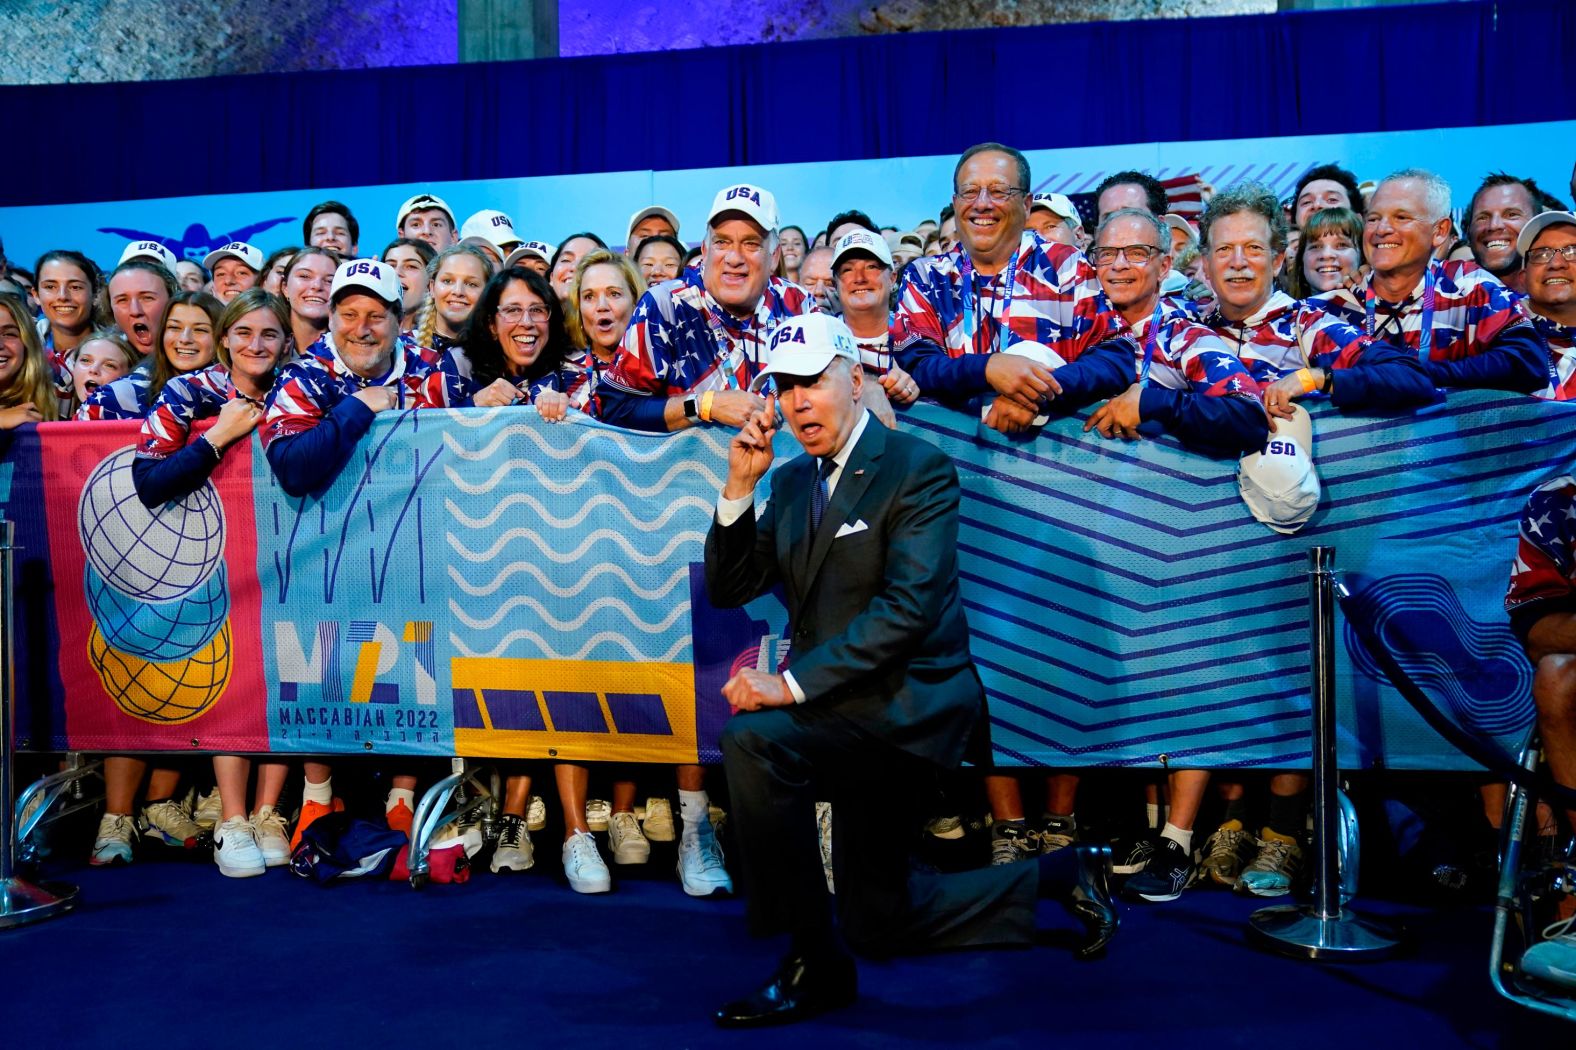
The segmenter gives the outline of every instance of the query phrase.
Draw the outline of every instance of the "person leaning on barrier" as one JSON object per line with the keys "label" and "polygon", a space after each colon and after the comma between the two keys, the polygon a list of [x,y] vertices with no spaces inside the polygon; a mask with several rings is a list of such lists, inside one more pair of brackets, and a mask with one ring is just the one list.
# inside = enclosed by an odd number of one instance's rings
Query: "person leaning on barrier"
{"label": "person leaning on barrier", "polygon": [[1522,302],[1546,351],[1550,370],[1549,385],[1538,395],[1547,399],[1563,401],[1576,400],[1576,213],[1565,211],[1547,211],[1536,216],[1523,226],[1518,237],[1518,253],[1523,261],[1527,298]]}
{"label": "person leaning on barrier", "polygon": [[[1524,509],[1505,604],[1512,626],[1534,667],[1533,690],[1539,734],[1546,764],[1555,781],[1569,789],[1576,789],[1576,478],[1567,475],[1550,481],[1533,492]],[[1576,895],[1568,893],[1561,898],[1556,912],[1559,922],[1545,931],[1546,939],[1524,953],[1520,967],[1525,974],[1576,988],[1576,928],[1571,925],[1576,911]],[[1566,813],[1568,823],[1576,828],[1576,809]]]}
{"label": "person leaning on barrier", "polygon": [[777,205],[769,191],[742,183],[717,192],[708,215],[702,271],[686,271],[682,278],[647,290],[641,298],[613,366],[604,375],[593,405],[603,421],[637,430],[672,431],[707,422],[740,427],[763,403],[748,387],[768,361],[770,333],[786,319],[814,309],[804,288],[770,276],[776,257]]}
{"label": "person leaning on barrier", "polygon": [[1141,348],[1131,386],[1099,408],[1084,425],[1106,437],[1138,438],[1142,424],[1158,423],[1188,446],[1218,454],[1240,455],[1263,448],[1269,427],[1258,384],[1235,354],[1208,328],[1193,321],[1182,307],[1160,295],[1160,286],[1171,265],[1167,225],[1145,210],[1123,208],[1110,213],[1097,227],[1095,242],[1089,253],[1110,303],[1121,314]]}
{"label": "person leaning on barrier", "polygon": [[[751,931],[760,936],[788,935],[789,945],[776,973],[756,993],[723,1006],[714,1017],[721,1026],[740,1027],[793,1022],[851,1004],[857,993],[857,970],[843,943],[873,954],[1033,942],[1036,896],[1058,898],[1086,928],[1080,956],[1101,952],[1118,925],[1105,888],[1107,852],[1102,846],[1067,849],[1030,864],[940,874],[910,865],[928,799],[921,788],[941,771],[989,754],[989,723],[960,597],[956,543],[961,495],[957,472],[947,454],[920,438],[873,424],[858,398],[865,379],[851,333],[837,318],[817,315],[789,319],[778,330],[768,376],[774,378],[784,418],[807,453],[771,472],[770,497],[757,514],[754,492],[772,464],[777,404],[768,399],[730,444],[727,477],[705,545],[705,584],[716,607],[737,608],[781,584],[786,594],[793,650],[782,673],[743,668],[722,689],[734,713],[720,736],[743,863]],[[817,843],[815,805],[830,792],[835,898],[830,897]]]}
{"label": "person leaning on barrier", "polygon": [[1404,169],[1385,178],[1376,189],[1365,212],[1364,242],[1371,273],[1353,290],[1339,289],[1311,301],[1376,338],[1405,347],[1420,360],[1434,385],[1441,388],[1488,388],[1533,393],[1548,385],[1546,356],[1532,326],[1516,308],[1513,293],[1488,271],[1469,261],[1435,261],[1433,251],[1447,244],[1451,236],[1450,187],[1440,176],[1420,169]]}
{"label": "person leaning on barrier", "polygon": [[419,394],[430,367],[400,340],[401,288],[392,268],[377,260],[359,259],[344,262],[335,271],[329,295],[328,329],[324,337],[301,357],[281,370],[267,400],[260,435],[270,466],[282,489],[294,497],[322,492],[337,478],[379,412],[429,406]]}
{"label": "person leaning on barrier", "polygon": [[[960,406],[984,395],[998,394],[985,423],[1006,434],[1026,431],[1048,402],[1074,409],[1123,391],[1131,384],[1136,349],[1119,315],[1109,305],[1094,270],[1082,254],[1068,245],[1047,243],[1026,228],[1030,170],[1023,154],[997,142],[970,147],[956,163],[954,180],[960,247],[941,256],[918,260],[907,270],[891,330],[898,364],[914,378],[923,396]],[[1031,358],[1000,352],[1024,341],[1042,343],[1066,363],[1054,369]]]}
{"label": "person leaning on barrier", "polygon": [[1324,308],[1322,299],[1299,301],[1274,287],[1274,278],[1285,249],[1285,219],[1272,191],[1260,184],[1246,183],[1215,195],[1200,218],[1200,235],[1206,275],[1216,296],[1215,311],[1203,320],[1231,346],[1264,389],[1265,406],[1274,418],[1291,418],[1293,401],[1315,392],[1325,393],[1337,408],[1401,410],[1434,402],[1434,387],[1415,354],[1405,348],[1372,338]]}

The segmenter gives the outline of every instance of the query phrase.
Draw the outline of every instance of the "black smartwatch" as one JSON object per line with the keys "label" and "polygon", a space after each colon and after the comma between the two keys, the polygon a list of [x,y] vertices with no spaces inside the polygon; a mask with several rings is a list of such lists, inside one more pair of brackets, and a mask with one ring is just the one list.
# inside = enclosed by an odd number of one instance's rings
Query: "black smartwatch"
{"label": "black smartwatch", "polygon": [[683,399],[683,410],[685,418],[692,421],[699,420],[699,413],[697,397],[694,393],[689,393]]}
{"label": "black smartwatch", "polygon": [[1326,368],[1324,380],[1321,389],[1322,393],[1327,395],[1332,392],[1334,380],[1334,368]]}

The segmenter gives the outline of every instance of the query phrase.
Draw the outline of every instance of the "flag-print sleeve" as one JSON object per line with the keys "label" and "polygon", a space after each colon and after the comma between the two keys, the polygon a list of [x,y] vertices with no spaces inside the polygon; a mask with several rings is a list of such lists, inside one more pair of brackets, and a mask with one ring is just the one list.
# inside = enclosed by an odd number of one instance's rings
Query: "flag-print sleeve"
{"label": "flag-print sleeve", "polygon": [[350,458],[359,439],[367,432],[376,414],[358,398],[347,395],[325,410],[328,392],[322,381],[321,370],[302,365],[291,365],[281,372],[269,399],[262,427],[262,443],[271,467],[282,488],[292,496],[306,496],[330,484]]}
{"label": "flag-print sleeve", "polygon": [[1573,585],[1573,549],[1576,545],[1576,479],[1565,476],[1547,483],[1533,492],[1524,509],[1505,604],[1514,631],[1525,645],[1531,630],[1541,618],[1551,614],[1576,612],[1576,589]]}
{"label": "flag-print sleeve", "polygon": [[1166,333],[1166,357],[1175,363],[1189,385],[1187,390],[1171,390],[1151,381],[1140,395],[1140,418],[1146,422],[1157,421],[1187,446],[1213,454],[1241,454],[1262,449],[1268,436],[1268,418],[1259,400],[1262,389],[1240,359],[1211,330],[1184,320],[1169,321]]}
{"label": "flag-print sleeve", "polygon": [[434,367],[416,384],[414,402],[415,408],[453,408],[472,407],[476,387],[474,382],[455,373]]}
{"label": "flag-print sleeve", "polygon": [[899,300],[890,328],[891,344],[895,363],[914,379],[922,395],[948,404],[957,405],[991,390],[985,374],[990,355],[966,353],[953,357],[947,345],[947,324],[939,308],[940,297],[951,293],[947,277],[934,267],[910,266],[903,277]]}
{"label": "flag-print sleeve", "polygon": [[1483,343],[1481,352],[1454,360],[1432,360],[1422,363],[1434,385],[1443,387],[1500,389],[1533,394],[1548,387],[1549,381],[1548,359],[1541,342],[1531,324],[1516,314],[1509,324],[1500,326],[1492,339]]}
{"label": "flag-print sleeve", "polygon": [[644,431],[665,432],[666,384],[662,377],[667,371],[657,359],[674,338],[669,321],[664,317],[655,294],[650,290],[642,295],[613,363],[600,379],[590,405],[595,415],[609,424]]}

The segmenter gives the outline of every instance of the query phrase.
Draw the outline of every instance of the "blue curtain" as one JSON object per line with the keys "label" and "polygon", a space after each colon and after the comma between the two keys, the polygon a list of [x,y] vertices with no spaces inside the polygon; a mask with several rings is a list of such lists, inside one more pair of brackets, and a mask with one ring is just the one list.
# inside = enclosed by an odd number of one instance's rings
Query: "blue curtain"
{"label": "blue curtain", "polygon": [[0,88],[0,104],[20,118],[27,150],[8,156],[0,204],[17,205],[641,169],[673,169],[955,153],[986,138],[1036,148],[1516,123],[1576,119],[1576,5],[1567,0],[1523,0],[1371,8],[1360,10],[932,33],[578,59],[219,78],[194,81]]}

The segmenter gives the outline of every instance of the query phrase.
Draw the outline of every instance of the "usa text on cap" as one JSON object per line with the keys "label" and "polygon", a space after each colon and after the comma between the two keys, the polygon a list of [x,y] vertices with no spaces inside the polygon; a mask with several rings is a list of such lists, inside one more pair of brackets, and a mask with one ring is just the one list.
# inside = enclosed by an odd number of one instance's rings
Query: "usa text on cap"
{"label": "usa text on cap", "polygon": [[260,250],[246,242],[234,241],[226,244],[208,254],[204,259],[204,265],[210,272],[218,261],[226,257],[237,258],[255,272],[260,272],[265,258]]}
{"label": "usa text on cap", "polygon": [[548,243],[534,240],[529,240],[522,243],[509,254],[504,263],[505,268],[513,266],[521,260],[528,256],[535,256],[546,262],[550,263],[556,250],[555,246]]}
{"label": "usa text on cap", "polygon": [[708,214],[707,225],[712,225],[720,215],[730,212],[742,213],[768,233],[776,232],[778,222],[778,211],[774,196],[768,191],[749,184],[737,184],[718,191]]}
{"label": "usa text on cap", "polygon": [[1041,209],[1048,210],[1075,226],[1082,226],[1082,219],[1071,199],[1064,194],[1052,192],[1035,193],[1031,199],[1030,210]]}
{"label": "usa text on cap", "polygon": [[331,287],[330,301],[337,303],[342,295],[355,291],[366,292],[391,305],[401,302],[402,294],[401,286],[393,268],[375,259],[357,259],[344,262],[336,270]]}
{"label": "usa text on cap", "polygon": [[771,333],[769,348],[769,364],[754,379],[751,386],[757,388],[770,376],[779,374],[800,377],[817,376],[838,358],[845,358],[857,364],[859,358],[854,336],[842,320],[831,315],[817,313],[788,318]]}
{"label": "usa text on cap", "polygon": [[485,240],[499,250],[500,255],[505,254],[504,250],[517,244],[521,239],[516,232],[511,218],[503,212],[494,210],[483,210],[472,215],[465,222],[460,232],[461,240],[466,241],[477,239]]}
{"label": "usa text on cap", "polygon": [[890,249],[884,237],[880,235],[864,229],[854,229],[839,239],[835,247],[832,262],[834,268],[844,256],[856,252],[866,252],[889,268],[894,264]]}
{"label": "usa text on cap", "polygon": [[397,216],[396,229],[402,227],[405,220],[413,212],[431,209],[438,209],[443,211],[448,217],[451,227],[455,225],[454,212],[444,200],[434,195],[426,193],[422,193],[411,197],[401,206]]}
{"label": "usa text on cap", "polygon": [[122,264],[131,260],[140,258],[149,260],[162,265],[173,274],[177,264],[177,258],[169,248],[160,242],[149,240],[129,242],[118,261]]}

